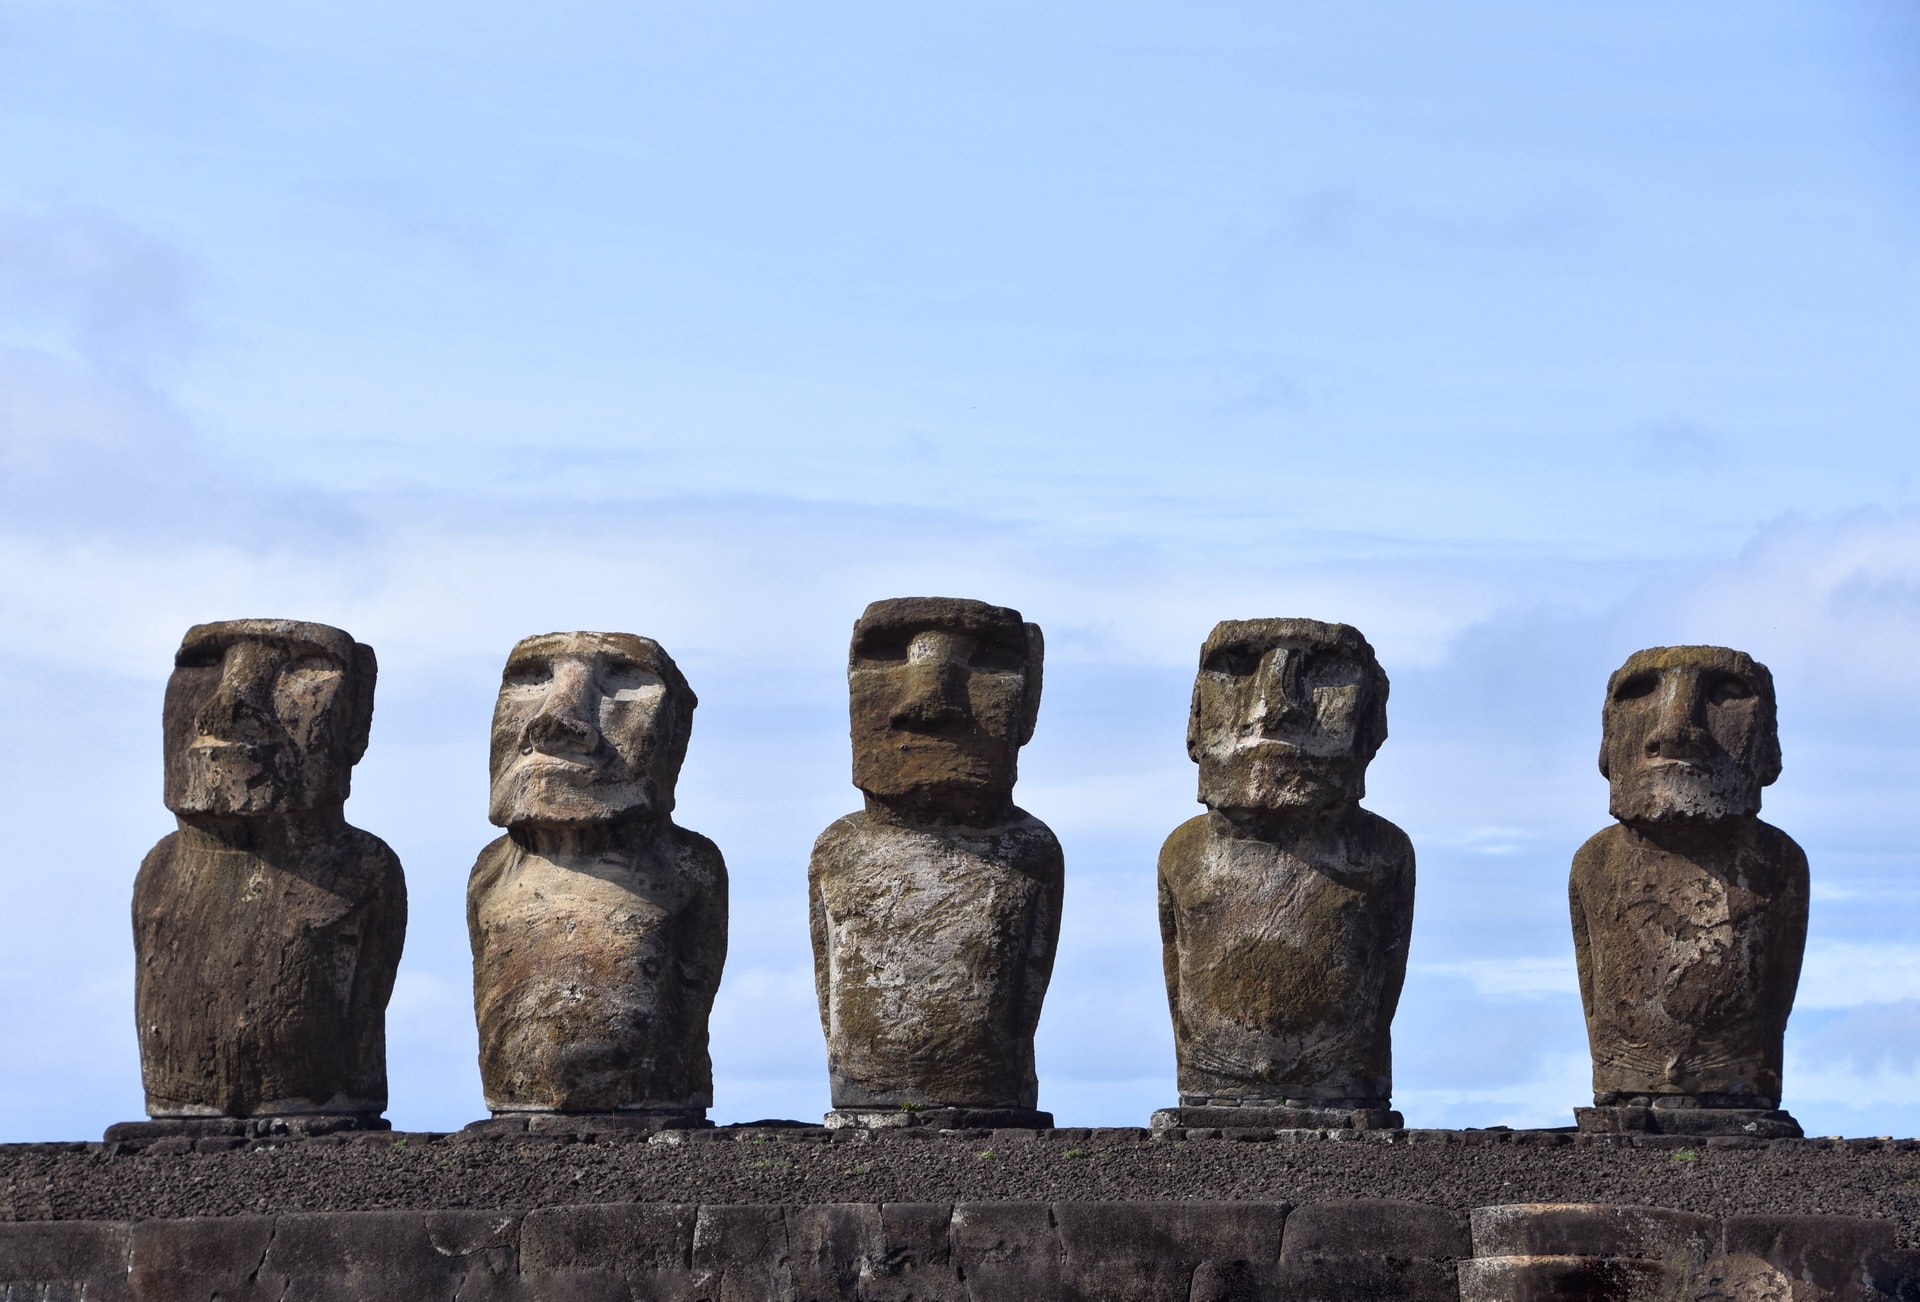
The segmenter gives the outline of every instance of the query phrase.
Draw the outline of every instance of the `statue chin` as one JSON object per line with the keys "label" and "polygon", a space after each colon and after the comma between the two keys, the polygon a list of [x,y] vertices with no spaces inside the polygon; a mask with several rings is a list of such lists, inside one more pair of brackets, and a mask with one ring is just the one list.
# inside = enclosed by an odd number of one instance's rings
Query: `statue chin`
{"label": "statue chin", "polygon": [[1611,793],[1610,812],[1620,822],[1655,824],[1710,822],[1758,815],[1761,802],[1758,788],[1734,775],[1731,782],[1721,775],[1653,773],[1615,784]]}
{"label": "statue chin", "polygon": [[1284,814],[1329,809],[1356,801],[1364,795],[1364,782],[1338,765],[1304,765],[1295,761],[1284,765],[1245,763],[1217,764],[1202,760],[1200,788],[1201,801],[1210,809]]}

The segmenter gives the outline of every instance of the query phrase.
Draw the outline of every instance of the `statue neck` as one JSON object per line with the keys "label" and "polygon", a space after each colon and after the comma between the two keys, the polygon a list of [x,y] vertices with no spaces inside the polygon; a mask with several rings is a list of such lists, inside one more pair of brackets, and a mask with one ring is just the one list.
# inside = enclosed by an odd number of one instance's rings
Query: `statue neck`
{"label": "statue neck", "polygon": [[179,833],[184,842],[197,848],[247,852],[268,858],[297,857],[310,850],[333,845],[347,829],[341,804],[333,803],[309,810],[247,817],[197,814],[177,815]]}
{"label": "statue neck", "polygon": [[947,828],[983,830],[1003,827],[1013,819],[1015,810],[1010,791],[970,792],[960,795],[946,790],[882,797],[866,792],[864,802],[867,815],[878,822],[906,828]]}

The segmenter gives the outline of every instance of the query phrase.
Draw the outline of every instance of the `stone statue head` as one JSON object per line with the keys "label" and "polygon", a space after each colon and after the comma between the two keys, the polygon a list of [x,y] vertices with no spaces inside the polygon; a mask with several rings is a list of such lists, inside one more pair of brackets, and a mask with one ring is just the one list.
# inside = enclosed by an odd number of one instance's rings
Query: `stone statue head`
{"label": "stone statue head", "polygon": [[1762,788],[1776,781],[1781,768],[1774,687],[1769,670],[1741,651],[1711,645],[1651,648],[1634,653],[1608,680],[1599,768],[1610,784],[1610,812],[1623,823],[1713,820],[1758,814]]}
{"label": "stone statue head", "polygon": [[653,640],[625,633],[575,632],[540,635],[519,641],[508,656],[493,718],[490,751],[490,822],[503,827],[592,824],[668,815],[674,807],[675,787],[688,744],[696,696],[669,655]]}
{"label": "stone statue head", "polygon": [[188,630],[178,651],[164,702],[164,798],[167,808],[182,816],[253,818],[298,813],[341,804],[349,795],[351,771],[368,745],[377,669],[374,651],[338,628],[301,621],[258,619],[199,624]]}
{"label": "stone statue head", "polygon": [[1023,622],[1019,612],[973,600],[946,598],[904,598],[873,602],[856,623],[850,648],[849,675],[854,782],[865,794],[885,802],[906,802],[959,815],[1005,803],[1016,780],[1018,751],[1033,735],[1042,686],[1043,642],[1039,626]]}
{"label": "stone statue head", "polygon": [[1199,799],[1213,810],[1276,812],[1330,808],[1365,796],[1365,769],[1387,736],[1388,680],[1367,641],[1353,627],[1304,619],[1280,618],[1219,622],[1203,645],[1189,713],[1188,753],[1199,764]]}

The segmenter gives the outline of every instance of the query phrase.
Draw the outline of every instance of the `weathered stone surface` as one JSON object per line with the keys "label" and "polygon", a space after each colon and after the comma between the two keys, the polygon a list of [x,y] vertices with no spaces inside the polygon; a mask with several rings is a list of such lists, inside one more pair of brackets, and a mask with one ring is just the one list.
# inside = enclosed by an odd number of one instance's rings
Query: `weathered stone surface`
{"label": "weathered stone surface", "polygon": [[1775,1109],[1753,1109],[1718,1106],[1655,1106],[1645,1104],[1574,1107],[1578,1129],[1596,1133],[1638,1133],[1707,1136],[1744,1136],[1758,1139],[1799,1138],[1804,1131],[1788,1113]]}
{"label": "weathered stone surface", "polygon": [[1700,1261],[1720,1250],[1721,1222],[1714,1217],[1664,1208],[1609,1204],[1540,1204],[1490,1206],[1474,1209],[1470,1215],[1472,1246],[1477,1257],[1588,1256]]}
{"label": "weathered stone surface", "polygon": [[1210,811],[1182,825],[1166,841],[1159,858],[1160,923],[1183,1106],[1209,1109],[1232,1099],[1288,1109],[1385,1110],[1391,1094],[1390,1027],[1404,977],[1414,898],[1414,855],[1401,829],[1360,807],[1366,766],[1386,737],[1387,679],[1362,635],[1350,627],[1301,618],[1219,623],[1203,646],[1188,727],[1188,753],[1200,765],[1199,797]]}
{"label": "weathered stone surface", "polygon": [[1898,1288],[1916,1286],[1920,1281],[1896,1256],[1893,1224],[1868,1218],[1830,1215],[1733,1215],[1723,1218],[1722,1249],[1730,1257],[1743,1256],[1761,1260],[1800,1289],[1784,1296],[1847,1299],[1898,1296]]}
{"label": "weathered stone surface", "polygon": [[[1781,769],[1772,680],[1766,668],[1740,652],[1718,647],[1666,647],[1637,652],[1612,676],[1607,687],[1600,763],[1617,823],[1583,844],[1573,860],[1570,901],[1579,977],[1592,1054],[1595,1102],[1601,1109],[1655,1104],[1768,1113],[1779,1105],[1783,1039],[1804,949],[1808,901],[1806,857],[1790,837],[1756,818],[1762,791]],[[1706,1134],[1714,1119],[1705,1114],[1674,1122]],[[1725,1133],[1746,1133],[1744,1119],[1726,1118]],[[1627,1123],[1595,1115],[1581,1123],[1605,1127]]]}
{"label": "weathered stone surface", "polygon": [[1177,1128],[1260,1128],[1276,1130],[1375,1130],[1404,1128],[1404,1119],[1399,1112],[1382,1108],[1271,1107],[1253,1103],[1234,1106],[1205,1106],[1158,1109],[1151,1116],[1151,1129],[1158,1133]]}
{"label": "weathered stone surface", "polygon": [[1285,1203],[1249,1202],[1125,1203],[1057,1203],[1052,1210],[1062,1251],[1059,1297],[1090,1302],[1113,1302],[1117,1299],[1144,1302],[1188,1302],[1198,1274],[1211,1291],[1233,1293],[1249,1282],[1259,1289],[1255,1296],[1269,1296],[1289,1208]]}
{"label": "weathered stone surface", "polygon": [[1011,610],[961,599],[913,598],[873,603],[855,625],[849,663],[854,781],[866,796],[866,809],[835,822],[818,838],[809,867],[810,915],[816,986],[828,1047],[832,1103],[843,1119],[910,1106],[1024,1110],[1037,1121],[1033,1039],[1057,944],[1063,883],[1061,848],[1047,826],[1011,803],[1019,749],[1032,735],[1041,688],[1042,642],[1039,630]]}
{"label": "weathered stone surface", "polygon": [[672,822],[675,788],[697,700],[670,656],[650,639],[619,633],[558,633],[525,639],[509,654],[492,727],[490,819],[509,832],[483,849],[468,882],[468,913],[483,1088],[488,1107],[497,1114],[636,1110],[663,1127],[696,1123],[712,1101],[707,1022],[726,956],[727,875],[714,843]]}
{"label": "weathered stone surface", "polygon": [[1393,1199],[1360,1199],[1312,1204],[1295,1209],[1286,1220],[1277,1275],[1279,1296],[1291,1302],[1358,1302],[1362,1299],[1392,1299],[1396,1302],[1454,1302],[1458,1295],[1455,1264],[1472,1253],[1466,1218],[1439,1207]]}
{"label": "weathered stone surface", "polygon": [[148,1114],[157,1118],[329,1113],[376,1116],[387,1106],[384,1017],[404,939],[407,897],[399,863],[385,843],[343,821],[351,770],[367,748],[377,670],[373,651],[336,628],[294,620],[240,620],[194,626],[178,651],[164,706],[165,800],[180,825],[146,856],[135,883],[136,1015]]}
{"label": "weathered stone surface", "polygon": [[956,1205],[949,1225],[953,1251],[965,1274],[966,1297],[972,1302],[993,1302],[1014,1298],[1052,1298],[1060,1296],[1062,1249],[1053,1216],[1045,1202],[985,1202]]}
{"label": "weathered stone surface", "polygon": [[886,1130],[912,1128],[944,1130],[965,1129],[1032,1128],[1048,1129],[1054,1126],[1053,1114],[1029,1108],[916,1107],[912,1108],[850,1108],[829,1110],[824,1120],[826,1130]]}
{"label": "weathered stone surface", "polygon": [[1484,1209],[1474,1228],[1482,1247],[1540,1250],[1462,1259],[1467,1237],[1458,1214],[1416,1203],[1353,1199],[1290,1210],[1284,1203],[1236,1202],[728,1205],[621,1204],[549,1207],[526,1213],[494,1210],[396,1210],[106,1222],[0,1223],[0,1299],[70,1302],[99,1299],[163,1302],[402,1299],[447,1302],[633,1302],[636,1298],[720,1302],[845,1298],[872,1302],[1088,1299],[1193,1302],[1451,1302],[1456,1258],[1461,1302],[1531,1302],[1535,1299],[1659,1299],[1664,1302],[1835,1302],[1916,1296],[1915,1254],[1892,1250],[1889,1224],[1842,1217],[1728,1217],[1723,1246],[1711,1219],[1653,1209],[1598,1205]]}

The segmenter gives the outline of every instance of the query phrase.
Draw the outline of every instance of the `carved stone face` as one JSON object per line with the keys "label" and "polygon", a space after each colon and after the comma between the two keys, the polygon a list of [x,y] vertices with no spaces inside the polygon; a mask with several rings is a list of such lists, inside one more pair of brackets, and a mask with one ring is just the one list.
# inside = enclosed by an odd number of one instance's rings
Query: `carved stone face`
{"label": "carved stone face", "polygon": [[299,621],[237,620],[193,626],[183,639],[166,692],[163,714],[165,751],[164,799],[168,809],[183,816],[252,817],[303,812],[346,800],[352,767],[363,756],[368,741],[377,668],[373,650],[337,628]]}
{"label": "carved stone face", "polygon": [[491,732],[490,821],[499,827],[598,823],[670,813],[697,699],[669,655],[652,640],[625,633],[553,633],[521,640],[509,655],[496,705]]}
{"label": "carved stone face", "polygon": [[1608,680],[1599,768],[1610,783],[1610,812],[1624,823],[1711,820],[1758,814],[1762,788],[1777,779],[1781,764],[1773,683],[1768,669],[1741,652],[1721,646],[1658,647],[1634,653]]}
{"label": "carved stone face", "polygon": [[1327,808],[1363,797],[1365,768],[1386,737],[1387,680],[1366,640],[1350,626],[1303,619],[1222,621],[1205,642],[1193,693],[1188,734],[1188,753],[1199,765],[1199,799],[1211,809],[1278,812]]}
{"label": "carved stone face", "polygon": [[1017,753],[1033,733],[1041,689],[1043,645],[1039,627],[1022,621],[1019,612],[966,599],[907,598],[872,603],[855,625],[849,664],[854,784],[880,800],[912,799],[960,809],[1009,794],[1017,777]]}

